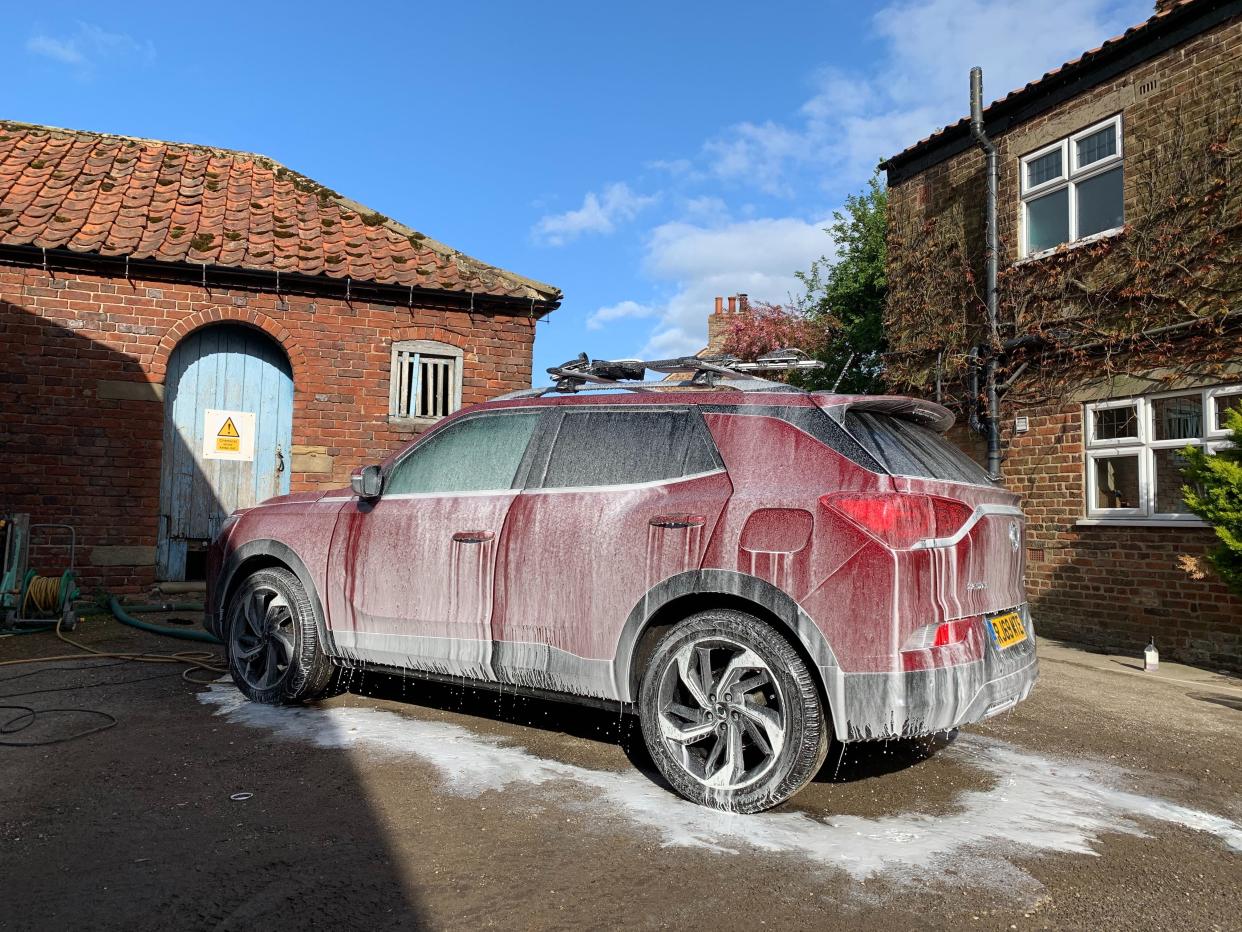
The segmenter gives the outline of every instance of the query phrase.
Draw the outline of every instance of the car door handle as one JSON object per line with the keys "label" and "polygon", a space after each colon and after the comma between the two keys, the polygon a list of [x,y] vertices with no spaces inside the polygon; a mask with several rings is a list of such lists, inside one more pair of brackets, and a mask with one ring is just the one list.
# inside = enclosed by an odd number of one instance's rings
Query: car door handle
{"label": "car door handle", "polygon": [[452,538],[454,542],[462,543],[475,544],[486,542],[494,538],[494,533],[490,531],[480,530],[475,531],[462,531],[454,533]]}
{"label": "car door handle", "polygon": [[650,519],[649,524],[654,527],[673,529],[681,529],[693,527],[702,527],[705,523],[705,517],[701,515],[685,514],[675,514],[673,515],[658,515]]}

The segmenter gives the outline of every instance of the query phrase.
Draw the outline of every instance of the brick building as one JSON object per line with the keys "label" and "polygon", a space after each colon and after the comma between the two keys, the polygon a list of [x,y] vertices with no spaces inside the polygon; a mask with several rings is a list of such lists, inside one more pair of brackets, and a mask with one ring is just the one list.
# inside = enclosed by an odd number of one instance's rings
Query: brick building
{"label": "brick building", "polygon": [[[1028,585],[1041,633],[1133,652],[1152,637],[1169,656],[1195,662],[1242,668],[1242,600],[1193,568],[1215,536],[1183,505],[1179,450],[1190,443],[1211,448],[1223,442],[1222,411],[1242,403],[1242,256],[1242,159],[1242,3],[1235,0],[1165,0],[1149,20],[994,103],[984,111],[984,128],[999,151],[998,219],[1000,232],[999,339],[992,340],[980,291],[985,250],[985,159],[964,118],[888,160],[890,371],[915,391],[940,392],[970,420],[980,414],[980,358],[996,353],[1002,397],[999,414],[1005,484],[1024,495],[1029,518]],[[979,454],[981,441],[963,429],[958,439]]]}
{"label": "brick building", "polygon": [[[0,480],[0,511],[30,512],[33,521],[72,524],[77,531],[79,572],[86,590],[135,591],[157,581],[202,578],[202,548],[224,514],[274,494],[347,484],[351,468],[382,457],[455,408],[529,385],[535,322],[559,305],[559,290],[476,261],[256,154],[0,122]],[[64,551],[44,554],[31,562],[45,572],[60,570]]]}

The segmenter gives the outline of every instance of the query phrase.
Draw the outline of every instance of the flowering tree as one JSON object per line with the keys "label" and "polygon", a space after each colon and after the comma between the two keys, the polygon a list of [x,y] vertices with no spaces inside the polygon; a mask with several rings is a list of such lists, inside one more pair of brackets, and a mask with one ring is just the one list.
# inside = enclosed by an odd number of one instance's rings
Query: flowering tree
{"label": "flowering tree", "polygon": [[724,351],[745,361],[752,361],[764,354],[778,349],[796,348],[816,357],[827,345],[827,333],[824,323],[813,319],[796,308],[763,302],[755,302],[748,305],[746,313],[734,315],[729,321],[725,332]]}

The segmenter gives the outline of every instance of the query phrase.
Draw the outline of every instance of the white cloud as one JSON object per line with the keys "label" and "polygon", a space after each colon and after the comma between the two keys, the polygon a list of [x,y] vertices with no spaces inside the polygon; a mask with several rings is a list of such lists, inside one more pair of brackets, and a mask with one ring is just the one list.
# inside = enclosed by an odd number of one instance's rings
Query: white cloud
{"label": "white cloud", "polygon": [[587,320],[586,325],[588,330],[601,330],[608,322],[622,319],[649,318],[659,313],[657,308],[627,300],[614,305],[603,307],[594,312]]}
{"label": "white cloud", "polygon": [[693,165],[692,160],[685,158],[679,158],[668,160],[652,160],[645,163],[645,167],[652,170],[665,172],[675,175],[683,175],[687,173],[692,169]]}
{"label": "white cloud", "polygon": [[671,296],[661,305],[659,321],[639,354],[644,357],[673,356],[696,352],[706,344],[706,322],[716,297],[746,292],[753,301],[784,302],[802,292],[793,270],[808,268],[812,260],[832,251],[832,243],[824,231],[828,221],[807,222],[793,218],[758,218],[711,227],[682,222],[666,223],[656,228],[649,237],[643,266],[647,276],[671,286]]}
{"label": "white cloud", "polygon": [[66,64],[79,65],[85,63],[85,58],[75,42],[71,40],[64,40],[44,35],[37,35],[28,40],[26,46],[27,50],[35,54],[42,55]]}
{"label": "white cloud", "polygon": [[535,226],[532,232],[537,239],[550,245],[561,245],[587,233],[607,234],[613,232],[618,224],[632,219],[642,210],[658,201],[658,195],[638,195],[626,183],[614,183],[606,186],[598,196],[595,192],[587,192],[580,208],[563,213],[545,216]]}
{"label": "white cloud", "polygon": [[739,122],[705,143],[701,155],[711,173],[722,180],[748,184],[766,193],[790,196],[798,192],[797,172],[810,172],[828,190],[840,191],[858,187],[881,160],[965,115],[968,109],[968,73],[973,64],[983,66],[988,99],[997,99],[1150,15],[1149,0],[1081,0],[1073,4],[1044,5],[1035,15],[1028,0],[894,0],[873,16],[873,32],[882,49],[874,69],[865,74],[829,69],[819,74],[815,92],[790,121]]}
{"label": "white cloud", "polygon": [[744,179],[766,193],[787,195],[792,193],[792,188],[784,181],[783,168],[788,161],[802,159],[808,141],[804,134],[768,120],[763,125],[746,122],[733,126],[725,136],[710,140],[703,147],[713,174],[722,179]]}
{"label": "white cloud", "polygon": [[27,52],[85,71],[107,59],[112,59],[124,56],[140,56],[149,59],[155,56],[154,46],[150,41],[140,42],[127,34],[110,32],[94,24],[78,21],[71,33],[60,35],[41,33],[31,36],[26,43]]}

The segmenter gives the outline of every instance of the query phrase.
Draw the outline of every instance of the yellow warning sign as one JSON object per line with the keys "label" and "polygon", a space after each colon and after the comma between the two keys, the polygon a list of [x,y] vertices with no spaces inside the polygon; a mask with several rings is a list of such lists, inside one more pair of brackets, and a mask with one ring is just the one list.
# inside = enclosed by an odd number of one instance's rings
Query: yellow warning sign
{"label": "yellow warning sign", "polygon": [[205,410],[204,415],[203,435],[203,456],[207,459],[242,461],[253,461],[254,453],[256,418],[255,413],[235,410]]}
{"label": "yellow warning sign", "polygon": [[228,417],[218,431],[216,439],[216,451],[231,452],[236,452],[240,450],[240,436],[231,417]]}

